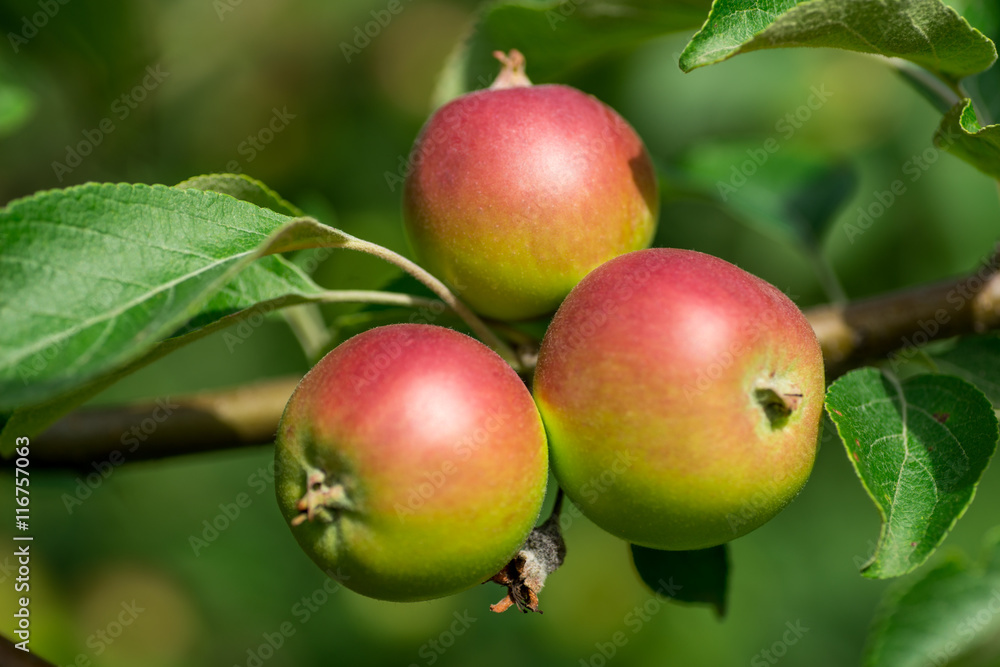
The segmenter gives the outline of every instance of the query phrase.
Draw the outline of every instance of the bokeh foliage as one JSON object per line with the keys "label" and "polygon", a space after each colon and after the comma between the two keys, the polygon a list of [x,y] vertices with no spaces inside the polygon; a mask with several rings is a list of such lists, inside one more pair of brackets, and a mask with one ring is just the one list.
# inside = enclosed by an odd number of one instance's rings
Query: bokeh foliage
{"label": "bokeh foliage", "polygon": [[[325,578],[299,550],[283,525],[266,476],[270,448],[124,466],[84,498],[78,482],[94,471],[38,473],[33,486],[35,650],[62,666],[82,654],[100,665],[247,665],[248,655],[288,621],[295,631],[265,664],[540,665],[598,663],[599,647],[620,630],[628,640],[612,660],[619,665],[745,664],[780,639],[789,621],[810,628],[782,661],[787,665],[838,666],[857,663],[883,583],[864,580],[856,572],[870,557],[879,522],[828,424],[815,474],[803,494],[777,520],[733,544],[729,616],[720,624],[710,612],[654,602],[630,569],[627,547],[575,514],[568,514],[569,559],[544,590],[543,616],[490,615],[486,608],[501,592],[491,584],[445,600],[408,605],[375,602],[346,591],[323,590]],[[44,189],[90,181],[176,183],[196,174],[236,170],[258,177],[310,214],[359,236],[408,253],[401,231],[397,175],[434,98],[437,76],[478,6],[455,0],[401,0],[402,10],[361,49],[353,40],[388,4],[382,0],[300,0],[278,3],[111,1],[97,5],[70,1],[25,44],[0,47],[0,203]],[[940,116],[883,64],[869,57],[830,51],[765,51],[684,75],[676,65],[689,31],[623,48],[619,43],[577,68],[545,74],[589,91],[618,109],[645,139],[662,174],[664,198],[658,244],[701,250],[728,259],[780,286],[804,307],[825,300],[822,278],[799,247],[759,224],[773,205],[756,205],[751,178],[741,207],[726,208],[697,188],[717,156],[757,150],[772,138],[778,142],[771,177],[786,163],[850,164],[858,173],[855,194],[817,246],[852,299],[966,271],[987,255],[997,235],[996,185],[950,154],[914,163],[929,147]],[[155,397],[305,371],[307,363],[284,324],[275,319],[235,347],[214,335],[127,379],[96,400],[106,402]],[[396,276],[393,269],[371,258],[335,252],[315,275],[327,287],[377,288]],[[1000,501],[1000,472],[988,469],[976,503],[944,544],[975,553]],[[209,546],[195,553],[192,541],[242,492],[253,500]],[[115,126],[69,174],[52,166],[107,118]],[[906,191],[859,237],[844,231],[899,179]],[[23,20],[40,10],[34,0],[9,0],[0,6],[1,33],[23,32]],[[92,638],[133,598],[144,611],[111,645]],[[248,141],[277,116],[290,119],[260,151]],[[455,613],[478,619],[440,654]],[[134,91],[157,65],[168,74],[140,100]],[[329,306],[325,315],[344,324],[357,306]],[[831,93],[817,109],[808,105],[814,89]],[[14,604],[5,591],[0,600],[4,619]],[[306,621],[302,596],[316,598]],[[731,177],[724,167],[707,184]],[[0,508],[9,509],[11,494],[3,493]]]}

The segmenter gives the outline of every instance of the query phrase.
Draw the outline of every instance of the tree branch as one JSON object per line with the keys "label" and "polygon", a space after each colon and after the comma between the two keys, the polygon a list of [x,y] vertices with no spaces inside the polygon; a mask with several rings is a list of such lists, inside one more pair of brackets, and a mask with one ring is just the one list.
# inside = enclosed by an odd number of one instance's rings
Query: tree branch
{"label": "tree branch", "polygon": [[278,422],[286,404],[300,378],[279,378],[232,389],[165,398],[120,406],[86,408],[67,415],[39,436],[32,438],[31,463],[33,467],[66,467],[94,473],[93,466],[105,461],[117,466],[122,463],[271,443],[274,439]]}
{"label": "tree branch", "polygon": [[26,652],[16,648],[13,642],[5,636],[0,635],[0,665],[7,667],[54,667],[52,663],[48,662],[32,653]]}
{"label": "tree branch", "polygon": [[[110,407],[87,408],[66,416],[44,433],[32,439],[32,466],[73,468],[92,473],[100,462],[120,463],[273,443],[280,415],[299,378],[283,378],[232,389]],[[821,343],[829,380],[853,368],[898,350],[915,347],[934,339],[1000,329],[1000,278],[995,257],[973,274],[932,284],[919,286],[847,304],[816,307],[805,312]]]}
{"label": "tree branch", "polygon": [[852,368],[885,356],[895,351],[915,348],[932,340],[964,334],[979,333],[1000,327],[1000,274],[996,273],[997,263],[995,257],[971,275],[898,291],[847,304],[816,307],[804,312],[816,332],[822,348],[828,375],[832,378]]}

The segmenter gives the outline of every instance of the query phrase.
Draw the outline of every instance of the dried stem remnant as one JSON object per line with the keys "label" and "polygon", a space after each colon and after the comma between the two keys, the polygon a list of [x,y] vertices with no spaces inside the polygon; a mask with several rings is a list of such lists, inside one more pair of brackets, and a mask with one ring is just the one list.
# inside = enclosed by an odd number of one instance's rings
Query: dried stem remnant
{"label": "dried stem remnant", "polygon": [[504,598],[490,607],[491,611],[500,613],[514,606],[524,613],[531,611],[540,613],[538,595],[545,583],[547,576],[560,567],[564,561],[566,549],[561,533],[559,520],[564,491],[559,488],[552,514],[545,522],[531,531],[524,544],[512,560],[490,580],[507,587],[508,591]]}

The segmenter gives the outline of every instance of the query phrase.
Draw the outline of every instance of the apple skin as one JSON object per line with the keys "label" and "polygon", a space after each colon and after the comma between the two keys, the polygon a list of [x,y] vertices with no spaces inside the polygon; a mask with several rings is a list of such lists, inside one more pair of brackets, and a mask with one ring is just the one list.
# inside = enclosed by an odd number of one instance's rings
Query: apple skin
{"label": "apple skin", "polygon": [[648,247],[655,232],[659,203],[655,171],[640,138],[621,116],[592,96],[564,85],[538,85],[485,90],[463,95],[440,108],[425,124],[410,155],[411,171],[405,180],[403,209],[406,232],[420,264],[452,287],[478,313],[501,320],[525,319],[553,312],[572,287],[591,270],[617,255]]}
{"label": "apple skin", "polygon": [[290,527],[307,554],[331,576],[358,593],[383,600],[412,601],[445,596],[485,582],[511,559],[532,529],[539,514],[547,481],[547,451],[544,430],[530,394],[518,375],[489,348],[466,335],[439,326],[402,324],[375,328],[349,339],[323,358],[303,379],[290,399],[280,423],[276,445],[276,492],[282,513],[289,522],[304,516],[297,504],[307,490],[308,471],[321,470],[327,484],[342,484],[348,506],[334,511],[321,510],[315,518]]}
{"label": "apple skin", "polygon": [[805,483],[814,463],[825,391],[823,358],[816,336],[802,312],[777,288],[721,259],[693,251],[658,248],[631,253],[608,262],[589,274],[566,298],[543,339],[534,384],[534,395],[548,432],[552,469],[563,490],[591,520],[608,532],[638,545],[667,550],[695,550],[725,543],[766,523],[790,502]]}

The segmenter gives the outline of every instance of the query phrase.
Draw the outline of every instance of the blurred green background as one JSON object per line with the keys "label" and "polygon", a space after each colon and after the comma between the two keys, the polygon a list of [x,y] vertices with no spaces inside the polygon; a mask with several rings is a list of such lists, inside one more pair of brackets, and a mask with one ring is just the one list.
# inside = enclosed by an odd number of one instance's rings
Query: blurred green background
{"label": "blurred green background", "polygon": [[[32,476],[32,649],[60,666],[85,658],[105,666],[314,665],[749,665],[783,636],[788,622],[809,629],[780,662],[813,667],[856,665],[884,583],[865,580],[857,573],[877,537],[878,519],[829,427],[812,479],[800,497],[772,523],[732,544],[731,610],[721,623],[707,610],[655,603],[631,570],[625,545],[578,517],[565,530],[570,556],[542,593],[543,615],[491,614],[486,607],[503,595],[492,583],[447,599],[409,605],[372,601],[345,590],[324,592],[325,577],[296,546],[260,473],[271,461],[270,447],[124,465],[70,512],[64,500],[87,472],[35,471]],[[387,3],[383,0],[286,0],[281,2],[109,0],[98,5],[76,1],[66,3],[25,43],[0,46],[0,204],[39,190],[92,181],[174,183],[203,172],[240,171],[258,178],[323,221],[405,253],[398,189],[389,186],[428,112],[437,74],[477,10],[473,0],[402,0],[403,10],[348,62],[342,46]],[[689,33],[657,39],[574,70],[564,80],[611,104],[637,128],[662,172],[664,198],[657,244],[701,250],[728,259],[778,285],[804,307],[827,300],[808,258],[684,185],[696,165],[718,164],[714,156],[757,148],[770,136],[779,137],[782,153],[854,166],[859,184],[825,240],[822,253],[851,299],[970,270],[989,253],[998,234],[996,184],[945,153],[914,181],[903,171],[908,160],[927,149],[940,116],[877,59],[831,51],[759,52],[685,75],[675,65]],[[304,373],[308,364],[286,326],[275,318],[231,351],[214,335],[131,377],[96,400],[112,402],[227,386],[259,378]],[[975,553],[1000,504],[1000,473],[995,465],[986,474],[979,497],[944,545]],[[315,275],[328,287],[379,287],[395,270],[370,257],[334,253]],[[908,191],[853,244],[844,229],[894,181],[903,178]],[[253,502],[197,555],[189,541],[242,492]],[[0,2],[1,33],[23,33],[24,18],[39,12],[38,0]],[[70,172],[52,167],[108,117],[114,126]],[[806,104],[813,87],[825,87],[830,97],[786,138],[777,123]],[[11,572],[0,551],[0,630],[9,635],[13,605]],[[100,638],[132,601],[143,611],[109,643]],[[276,651],[258,650],[286,621],[294,631]],[[277,113],[284,119],[259,151],[247,139],[268,127]],[[598,649],[621,630],[629,640],[607,661]],[[450,634],[454,613],[476,619],[462,635]],[[628,614],[645,603],[648,618],[637,631]],[[0,514],[11,510],[13,493],[0,493]],[[727,162],[707,182],[730,178]],[[0,544],[10,544],[8,522],[1,523]],[[327,308],[330,318],[351,311]]]}

